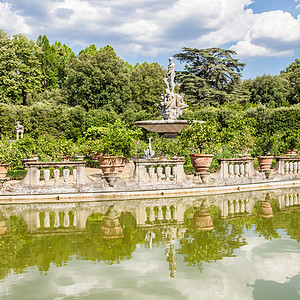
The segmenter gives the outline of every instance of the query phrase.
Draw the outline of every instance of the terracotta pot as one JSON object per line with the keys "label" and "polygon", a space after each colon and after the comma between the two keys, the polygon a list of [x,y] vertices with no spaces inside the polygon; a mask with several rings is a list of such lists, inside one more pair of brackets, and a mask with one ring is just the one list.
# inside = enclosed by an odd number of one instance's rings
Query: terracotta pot
{"label": "terracotta pot", "polygon": [[263,202],[260,206],[258,210],[258,211],[257,215],[260,217],[265,218],[270,218],[274,216],[272,208],[270,203],[268,202]]}
{"label": "terracotta pot", "polygon": [[5,178],[10,164],[8,163],[6,164],[0,164],[0,178]]}
{"label": "terracotta pot", "polygon": [[204,173],[208,172],[212,161],[214,156],[213,154],[190,154],[192,164],[194,168],[197,173]]}
{"label": "terracotta pot", "polygon": [[259,168],[262,170],[269,170],[271,167],[272,161],[274,157],[272,156],[260,156],[262,157],[257,157],[259,165]]}
{"label": "terracotta pot", "polygon": [[209,213],[209,212],[208,208],[201,208],[197,210],[196,211],[193,216],[192,223],[192,227],[193,227],[199,230],[213,230],[214,228],[212,219]]}
{"label": "terracotta pot", "polygon": [[113,174],[117,175],[118,173],[122,173],[125,166],[125,163],[126,161],[124,157],[110,156],[100,156],[99,159],[100,168],[103,172],[104,175],[113,175]]}

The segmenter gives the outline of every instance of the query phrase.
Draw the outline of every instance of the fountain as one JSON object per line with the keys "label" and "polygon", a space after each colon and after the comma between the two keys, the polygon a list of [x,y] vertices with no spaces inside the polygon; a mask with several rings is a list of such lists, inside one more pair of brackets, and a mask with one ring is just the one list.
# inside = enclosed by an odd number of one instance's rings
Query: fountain
{"label": "fountain", "polygon": [[164,133],[164,136],[168,138],[176,139],[176,136],[183,128],[188,129],[188,120],[177,120],[183,114],[182,109],[189,107],[183,100],[183,95],[174,92],[175,85],[176,85],[174,81],[175,77],[175,65],[172,58],[169,59],[168,72],[163,80],[166,85],[165,95],[161,95],[161,102],[156,106],[161,110],[161,114],[164,118],[164,120],[153,120],[139,121],[135,123],[136,126],[144,128],[152,132]]}

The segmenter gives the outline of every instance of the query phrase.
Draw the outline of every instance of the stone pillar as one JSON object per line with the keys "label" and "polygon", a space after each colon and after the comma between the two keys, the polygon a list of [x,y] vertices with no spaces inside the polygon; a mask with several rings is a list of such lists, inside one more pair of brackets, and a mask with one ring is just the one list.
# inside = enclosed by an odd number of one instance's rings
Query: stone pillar
{"label": "stone pillar", "polygon": [[86,174],[85,167],[85,162],[83,162],[81,163],[76,165],[76,184],[85,184],[90,182],[90,180]]}

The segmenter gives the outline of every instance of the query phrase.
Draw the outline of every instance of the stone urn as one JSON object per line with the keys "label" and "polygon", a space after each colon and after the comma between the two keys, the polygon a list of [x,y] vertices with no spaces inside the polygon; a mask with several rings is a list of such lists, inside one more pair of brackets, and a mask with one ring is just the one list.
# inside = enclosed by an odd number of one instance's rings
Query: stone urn
{"label": "stone urn", "polygon": [[190,154],[191,161],[196,173],[206,173],[208,172],[212,161],[214,156],[213,154]]}
{"label": "stone urn", "polygon": [[6,164],[0,164],[0,178],[5,178],[10,164],[8,163]]}
{"label": "stone urn", "polygon": [[100,227],[100,234],[103,239],[113,239],[120,238],[124,236],[123,233],[122,228],[119,221],[117,212],[113,206],[111,206],[108,210],[106,215],[104,218]]}
{"label": "stone urn", "polygon": [[102,171],[104,175],[104,177],[107,181],[110,186],[113,186],[116,180],[120,175],[123,171],[125,166],[126,160],[124,157],[120,156],[106,156],[102,155],[104,156],[99,157],[99,162],[100,168]]}
{"label": "stone urn", "polygon": [[270,203],[268,202],[263,202],[260,206],[258,210],[257,216],[264,218],[270,218],[274,216],[274,214]]}
{"label": "stone urn", "polygon": [[257,157],[259,165],[259,168],[262,170],[269,170],[271,169],[271,165],[274,157],[272,156],[259,156],[261,157]]}
{"label": "stone urn", "polygon": [[197,209],[193,216],[192,221],[192,227],[198,230],[203,230],[201,231],[208,230],[213,230],[214,228],[212,219],[209,213],[209,209],[206,207],[199,207],[201,208]]}

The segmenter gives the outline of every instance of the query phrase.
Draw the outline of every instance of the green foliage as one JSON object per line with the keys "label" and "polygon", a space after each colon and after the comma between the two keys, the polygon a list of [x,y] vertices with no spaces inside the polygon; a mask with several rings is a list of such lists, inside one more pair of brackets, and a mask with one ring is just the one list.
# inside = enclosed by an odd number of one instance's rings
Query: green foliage
{"label": "green foliage", "polygon": [[107,127],[92,127],[88,128],[85,134],[86,144],[90,143],[95,144],[98,146],[95,153],[101,153],[110,154],[118,156],[131,157],[134,152],[136,143],[136,139],[138,139],[141,134],[141,130],[133,130],[129,129],[127,125],[122,121],[118,119],[114,124],[108,124]]}
{"label": "green foliage", "polygon": [[240,72],[243,70],[244,64],[233,58],[232,55],[236,54],[234,51],[217,48],[199,49],[184,47],[181,53],[175,54],[174,57],[185,63],[186,72],[182,72],[177,79],[181,84],[181,91],[187,95],[187,99],[193,104],[209,104],[216,105],[226,103],[230,101],[229,93],[233,91],[236,84],[238,84],[241,76]]}
{"label": "green foliage", "polygon": [[201,154],[208,153],[212,153],[218,148],[219,144],[219,134],[215,124],[207,122],[202,123],[200,122],[192,122],[187,130],[183,129],[180,134],[178,139],[184,146],[184,147],[189,149],[193,153],[197,153]]}

